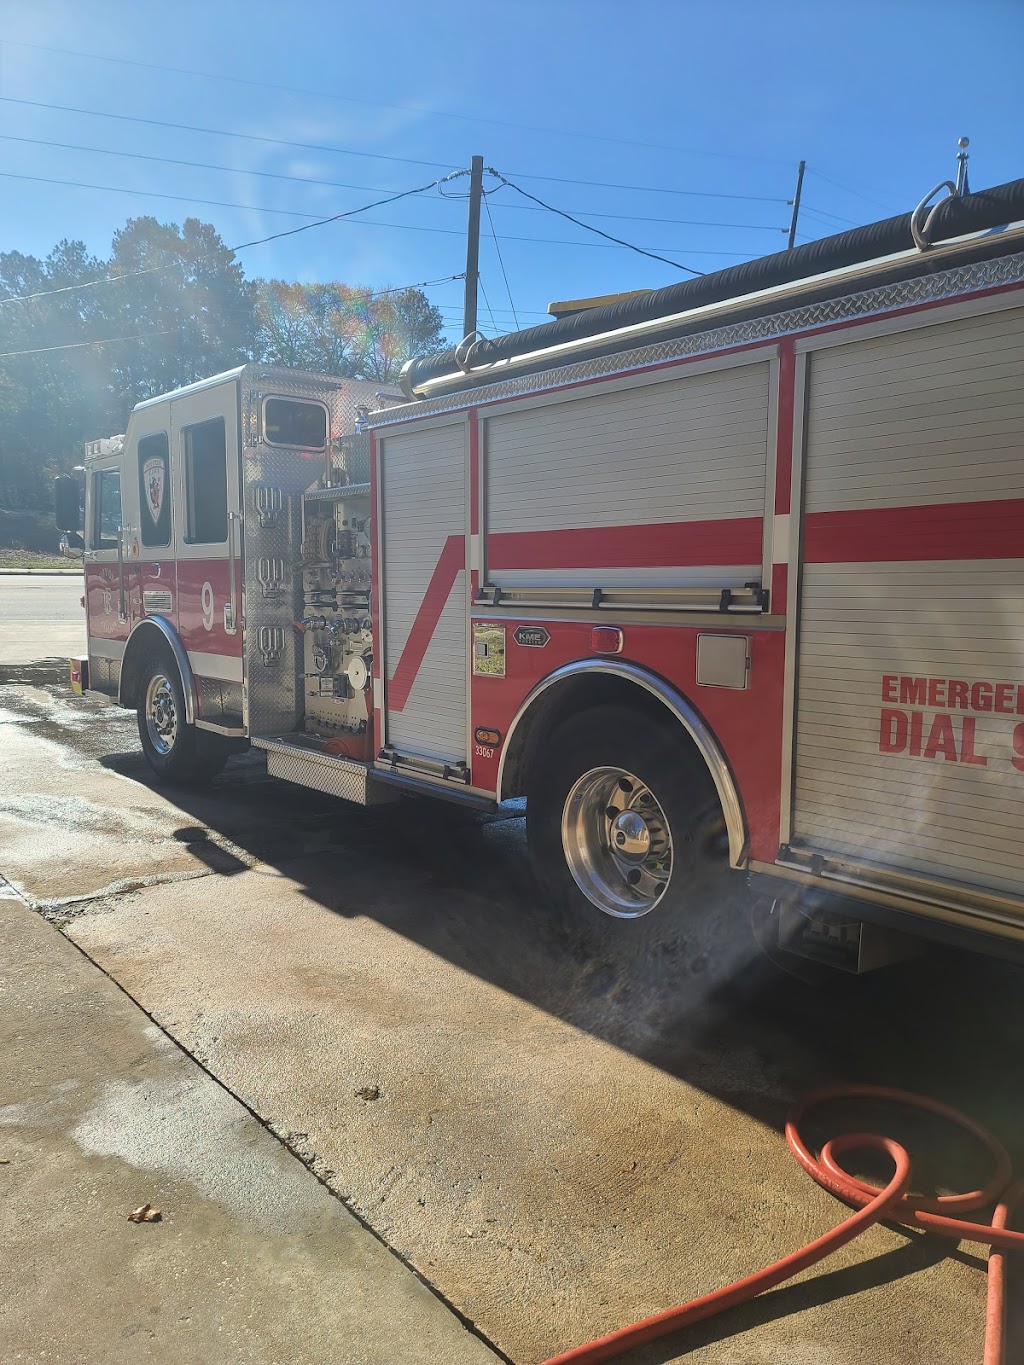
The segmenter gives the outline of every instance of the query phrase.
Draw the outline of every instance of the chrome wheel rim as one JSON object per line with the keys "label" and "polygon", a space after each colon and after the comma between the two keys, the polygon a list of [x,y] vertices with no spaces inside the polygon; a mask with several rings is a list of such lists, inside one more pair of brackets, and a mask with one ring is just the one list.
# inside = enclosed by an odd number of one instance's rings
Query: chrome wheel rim
{"label": "chrome wheel rim", "polygon": [[161,674],[155,674],[149,679],[145,701],[145,715],[147,732],[150,742],[157,753],[165,756],[173,750],[178,728],[178,716],[173,688],[168,678]]}
{"label": "chrome wheel rim", "polygon": [[667,892],[672,872],[673,852],[670,826],[661,806],[651,789],[632,773],[617,767],[600,767],[583,774],[569,792],[563,810],[561,828],[563,851],[572,877],[585,896],[602,911],[617,918],[635,918],[647,914],[657,906]]}

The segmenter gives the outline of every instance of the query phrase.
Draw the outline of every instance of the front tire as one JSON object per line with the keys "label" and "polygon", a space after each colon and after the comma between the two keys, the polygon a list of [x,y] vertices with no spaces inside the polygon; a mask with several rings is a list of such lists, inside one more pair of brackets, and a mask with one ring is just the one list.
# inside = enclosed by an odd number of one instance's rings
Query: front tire
{"label": "front tire", "polygon": [[618,968],[670,963],[670,970],[704,974],[731,960],[738,942],[738,925],[724,852],[721,810],[709,773],[677,728],[644,712],[616,706],[598,706],[567,719],[549,736],[529,776],[527,794],[527,839],[532,868],[543,895],[574,944],[582,946],[587,957],[613,962]]}
{"label": "front tire", "polygon": [[139,737],[146,761],[157,776],[169,782],[198,783],[209,780],[223,768],[228,756],[227,748],[218,736],[199,731],[186,721],[185,698],[178,670],[171,658],[161,653],[152,656],[144,667],[139,687],[137,713]]}

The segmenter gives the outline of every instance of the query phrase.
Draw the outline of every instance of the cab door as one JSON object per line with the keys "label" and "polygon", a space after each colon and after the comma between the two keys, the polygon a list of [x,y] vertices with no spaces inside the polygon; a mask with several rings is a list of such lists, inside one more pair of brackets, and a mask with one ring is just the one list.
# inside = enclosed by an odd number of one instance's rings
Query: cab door
{"label": "cab door", "polygon": [[86,484],[84,569],[87,615],[88,646],[93,684],[98,690],[115,691],[125,644],[132,625],[129,575],[130,571],[126,556],[125,536],[130,532],[123,503],[123,468],[120,456],[107,456],[89,465]]}
{"label": "cab door", "polygon": [[173,487],[170,444],[170,403],[165,402],[136,410],[130,425],[125,454],[126,501],[130,499],[133,509],[133,529],[131,551],[133,565],[131,603],[133,618],[162,616],[176,624],[176,580],[173,538],[173,510],[176,499]]}
{"label": "cab door", "polygon": [[238,383],[231,381],[200,390],[170,401],[170,444],[173,500],[171,520],[176,562],[176,623],[196,677],[242,684],[242,636],[241,627],[242,555],[239,487]]}

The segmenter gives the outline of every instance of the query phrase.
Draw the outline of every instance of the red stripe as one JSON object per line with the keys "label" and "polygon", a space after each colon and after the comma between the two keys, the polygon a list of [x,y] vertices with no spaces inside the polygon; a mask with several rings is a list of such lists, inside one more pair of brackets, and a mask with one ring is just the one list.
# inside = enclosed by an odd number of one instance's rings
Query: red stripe
{"label": "red stripe", "polygon": [[775,563],[772,567],[772,573],[770,589],[770,611],[776,615],[784,615],[787,609],[788,579],[788,566],[784,563]]}
{"label": "red stripe", "polygon": [[449,536],[445,542],[394,672],[388,683],[386,701],[388,710],[398,712],[404,708],[429,645],[460,570],[465,566],[465,536]]}
{"label": "red stripe", "polygon": [[804,560],[809,563],[884,562],[894,561],[1024,558],[1024,499],[1012,499],[808,514],[804,523]]}
{"label": "red stripe", "polygon": [[495,534],[488,537],[488,565],[498,570],[533,569],[642,568],[757,564],[761,563],[763,519],[759,517],[636,525]]}
{"label": "red stripe", "polygon": [[793,340],[787,339],[780,344],[775,483],[774,511],[782,515],[790,511],[793,449],[795,379],[795,353]]}
{"label": "red stripe", "polygon": [[[379,642],[381,637],[379,605],[380,601],[379,566],[379,557],[381,545],[379,513],[377,490],[377,469],[378,449],[376,432],[371,429],[369,440],[369,464],[371,527],[374,539],[371,563],[371,617],[373,642]],[[375,708],[373,716],[373,753],[378,752],[383,742],[384,732],[381,711]]]}

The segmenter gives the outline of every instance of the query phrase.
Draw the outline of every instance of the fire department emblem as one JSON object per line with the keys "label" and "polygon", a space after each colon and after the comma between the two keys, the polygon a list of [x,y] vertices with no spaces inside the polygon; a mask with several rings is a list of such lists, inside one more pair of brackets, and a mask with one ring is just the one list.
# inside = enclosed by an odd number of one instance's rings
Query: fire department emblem
{"label": "fire department emblem", "polygon": [[162,457],[153,457],[144,462],[143,469],[143,481],[146,494],[146,504],[154,525],[158,524],[163,506],[165,487],[165,465]]}

